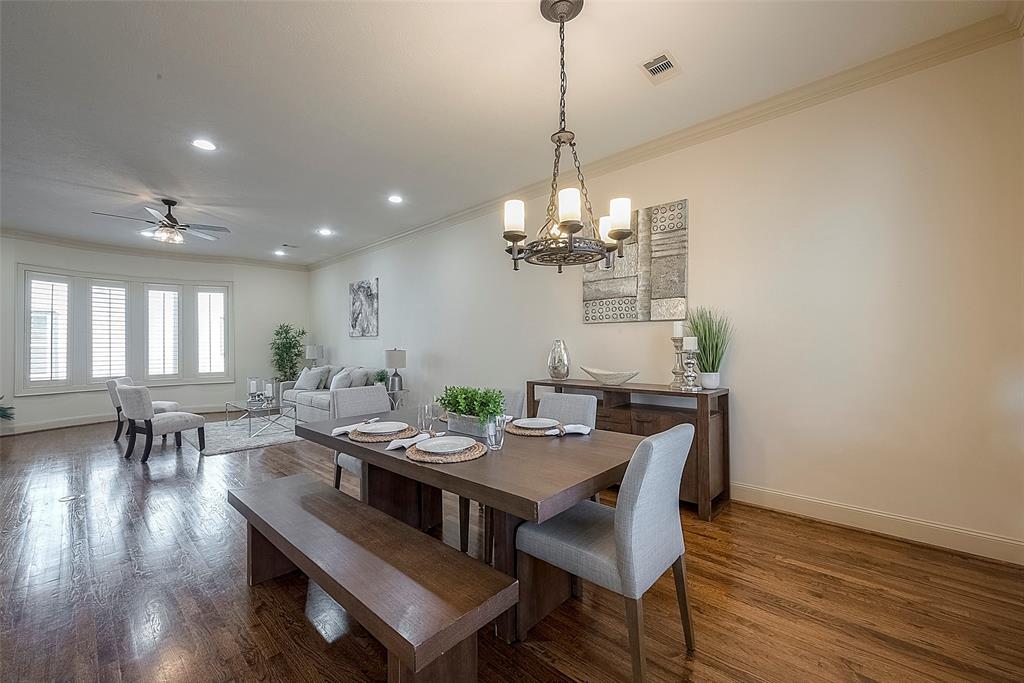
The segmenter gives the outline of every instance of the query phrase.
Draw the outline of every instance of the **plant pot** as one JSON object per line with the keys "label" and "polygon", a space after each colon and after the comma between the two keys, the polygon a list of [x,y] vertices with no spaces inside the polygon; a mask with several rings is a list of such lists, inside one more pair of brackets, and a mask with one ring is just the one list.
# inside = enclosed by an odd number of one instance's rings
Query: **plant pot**
{"label": "plant pot", "polygon": [[699,373],[699,384],[705,389],[716,389],[720,387],[720,372],[708,373],[701,372],[703,373]]}
{"label": "plant pot", "polygon": [[456,432],[478,437],[482,437],[486,436],[486,426],[481,424],[479,417],[468,415],[460,415],[452,413],[448,413],[448,431]]}

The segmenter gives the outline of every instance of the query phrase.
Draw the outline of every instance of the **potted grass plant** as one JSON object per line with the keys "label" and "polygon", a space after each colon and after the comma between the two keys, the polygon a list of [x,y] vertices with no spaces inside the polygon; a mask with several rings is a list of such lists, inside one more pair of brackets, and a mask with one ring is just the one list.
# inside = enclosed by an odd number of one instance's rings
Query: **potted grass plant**
{"label": "potted grass plant", "polygon": [[717,310],[704,307],[696,307],[688,313],[688,323],[693,335],[698,339],[697,365],[700,373],[699,382],[704,389],[715,389],[720,387],[720,370],[723,358],[731,338],[732,330],[731,323],[725,314]]}
{"label": "potted grass plant", "polygon": [[438,398],[438,403],[448,414],[448,430],[481,437],[486,436],[488,429],[493,429],[494,418],[504,414],[504,396],[500,390],[457,386],[455,387],[446,387],[443,394]]}

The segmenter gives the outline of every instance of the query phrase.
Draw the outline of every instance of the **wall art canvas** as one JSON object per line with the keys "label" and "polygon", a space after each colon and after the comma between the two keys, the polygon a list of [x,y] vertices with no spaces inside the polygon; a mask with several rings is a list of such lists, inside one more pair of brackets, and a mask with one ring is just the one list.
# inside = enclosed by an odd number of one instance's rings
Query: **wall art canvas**
{"label": "wall art canvas", "polygon": [[583,276],[583,323],[639,322],[665,320],[681,320],[686,318],[688,233],[688,200],[675,201],[634,211],[632,228],[635,234],[624,243],[624,256],[616,258],[612,269],[604,269],[604,261],[585,266]]}
{"label": "wall art canvas", "polygon": [[370,280],[361,280],[349,284],[350,304],[349,316],[350,320],[350,337],[378,337],[378,278]]}

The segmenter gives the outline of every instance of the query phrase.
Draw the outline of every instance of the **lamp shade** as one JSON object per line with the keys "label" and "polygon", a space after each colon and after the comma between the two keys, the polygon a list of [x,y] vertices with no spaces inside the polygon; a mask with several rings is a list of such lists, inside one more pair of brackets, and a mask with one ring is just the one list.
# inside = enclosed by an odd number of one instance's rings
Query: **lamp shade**
{"label": "lamp shade", "polygon": [[317,360],[321,358],[322,354],[322,347],[319,345],[305,345],[305,358],[308,360]]}
{"label": "lamp shade", "polygon": [[385,367],[398,369],[399,368],[406,368],[406,351],[398,349],[385,350]]}

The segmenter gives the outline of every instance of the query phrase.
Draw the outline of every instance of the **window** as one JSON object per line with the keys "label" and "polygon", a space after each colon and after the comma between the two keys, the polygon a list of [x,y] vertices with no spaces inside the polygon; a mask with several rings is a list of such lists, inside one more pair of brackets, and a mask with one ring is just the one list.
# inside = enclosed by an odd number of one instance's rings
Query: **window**
{"label": "window", "polygon": [[199,374],[221,374],[225,372],[226,360],[226,292],[222,289],[199,289],[197,293],[197,357]]}
{"label": "window", "polygon": [[69,299],[69,289],[67,280],[52,279],[34,274],[29,278],[29,382],[67,383],[68,379],[69,328],[68,323]]}
{"label": "window", "polygon": [[179,290],[146,285],[146,309],[147,341],[146,368],[149,377],[176,376],[179,371],[179,317],[180,299]]}
{"label": "window", "polygon": [[233,382],[232,284],[220,281],[159,280],[101,273],[87,273],[18,264],[18,300],[22,303],[17,312],[16,359],[14,396],[22,396],[104,390],[106,380],[127,375],[150,386]]}
{"label": "window", "polygon": [[127,359],[127,290],[124,283],[107,283],[93,282],[90,287],[90,324],[91,328],[90,343],[91,360],[90,365],[90,380],[104,380],[126,375]]}

